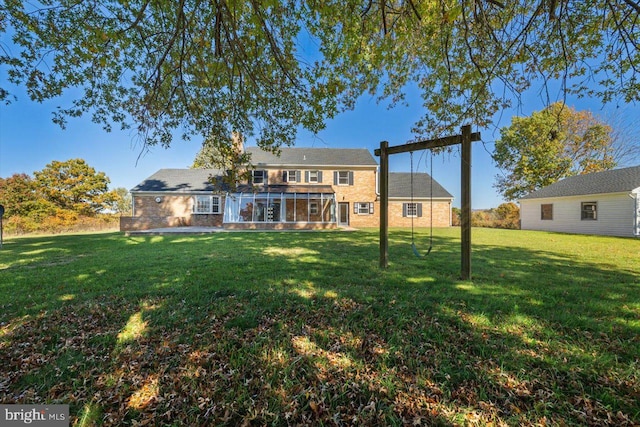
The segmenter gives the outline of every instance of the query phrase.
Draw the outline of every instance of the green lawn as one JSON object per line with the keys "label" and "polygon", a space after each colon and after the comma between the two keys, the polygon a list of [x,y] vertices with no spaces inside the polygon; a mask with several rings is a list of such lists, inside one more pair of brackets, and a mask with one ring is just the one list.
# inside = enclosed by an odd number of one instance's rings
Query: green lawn
{"label": "green lawn", "polygon": [[[390,268],[378,270],[378,230],[350,232],[248,232],[189,235],[126,237],[119,233],[15,238],[8,239],[0,253],[0,403],[68,403],[74,425],[291,425],[303,424],[326,425],[637,425],[640,421],[640,240],[491,229],[473,229],[473,281],[459,282],[460,262],[459,229],[435,229],[433,252],[424,260],[412,256],[409,230],[390,230]],[[422,230],[416,244],[426,252],[429,235]]]}

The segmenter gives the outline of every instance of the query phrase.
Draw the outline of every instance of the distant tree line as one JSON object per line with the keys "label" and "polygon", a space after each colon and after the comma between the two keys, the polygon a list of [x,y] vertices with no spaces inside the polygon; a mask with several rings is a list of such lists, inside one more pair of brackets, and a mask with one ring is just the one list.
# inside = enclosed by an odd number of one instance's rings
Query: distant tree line
{"label": "distant tree line", "polygon": [[34,177],[24,173],[15,174],[7,178],[0,178],[0,203],[5,207],[4,222],[5,231],[10,234],[20,234],[34,232],[59,232],[83,229],[100,229],[116,225],[118,214],[125,214],[130,208],[130,197],[126,189],[121,188],[109,190],[110,179],[102,172],[98,172],[82,159],[71,159],[66,161],[52,161],[43,170],[34,172]]}
{"label": "distant tree line", "polygon": [[[512,202],[501,203],[497,208],[477,210],[473,210],[471,221],[473,227],[497,228],[512,229],[520,229],[520,213],[518,205]],[[460,225],[460,208],[453,208],[453,216],[452,225],[456,226]]]}

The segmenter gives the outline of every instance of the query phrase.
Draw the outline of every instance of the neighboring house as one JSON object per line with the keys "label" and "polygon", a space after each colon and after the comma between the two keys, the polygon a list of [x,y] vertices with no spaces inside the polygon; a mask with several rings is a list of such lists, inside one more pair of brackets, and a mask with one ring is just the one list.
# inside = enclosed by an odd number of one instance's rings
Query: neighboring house
{"label": "neighboring house", "polygon": [[[250,147],[245,150],[251,154],[252,171],[250,181],[239,183],[233,192],[222,184],[223,171],[211,169],[161,169],[131,190],[133,208],[131,217],[121,217],[121,231],[128,231],[177,226],[210,226],[231,229],[314,229],[344,227],[378,227],[379,220],[378,164],[367,149],[282,148],[279,157],[255,147]],[[414,190],[411,198],[411,176],[407,172],[389,175],[389,210],[390,226],[410,226],[412,217],[416,228],[429,226],[432,211],[434,227],[451,226],[451,205],[453,197],[434,180],[432,188],[429,174],[414,174]],[[430,196],[431,187],[435,195]]]}
{"label": "neighboring house", "polygon": [[[427,173],[414,173],[412,178],[410,173],[389,173],[389,185],[388,189],[389,195],[388,210],[389,226],[410,227],[413,215],[414,227],[426,227],[431,225],[431,216],[433,213],[433,227],[446,227],[452,225],[452,206],[453,196],[436,181]],[[411,191],[413,180],[413,196]],[[434,194],[431,196],[431,189]]]}
{"label": "neighboring house", "polygon": [[532,193],[519,200],[522,229],[620,236],[640,236],[640,166],[639,166],[569,177]]}

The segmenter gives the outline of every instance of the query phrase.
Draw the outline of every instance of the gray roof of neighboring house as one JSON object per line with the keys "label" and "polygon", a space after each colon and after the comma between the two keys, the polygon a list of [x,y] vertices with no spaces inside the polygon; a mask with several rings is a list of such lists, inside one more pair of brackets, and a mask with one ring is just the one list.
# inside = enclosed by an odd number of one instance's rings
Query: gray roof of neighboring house
{"label": "gray roof of neighboring house", "polygon": [[[389,197],[411,199],[411,173],[389,173]],[[432,179],[428,173],[413,173],[413,198],[431,198],[431,185]],[[433,198],[452,198],[454,197],[435,180],[433,180]]]}
{"label": "gray roof of neighboring house", "polygon": [[216,169],[161,169],[154,174],[132,189],[131,192],[162,192],[166,191],[175,192],[186,192],[212,191],[215,189],[210,178],[212,176],[218,177],[222,176],[223,171]]}
{"label": "gray roof of neighboring house", "polygon": [[628,192],[640,187],[640,166],[631,167],[587,174],[569,177],[522,197],[520,200],[584,195]]}
{"label": "gray roof of neighboring house", "polygon": [[246,147],[245,151],[251,154],[251,163],[256,166],[299,166],[303,167],[316,166],[320,167],[325,166],[366,166],[377,167],[378,164],[368,149],[319,148],[289,147],[281,148],[280,156],[264,151],[258,147]]}

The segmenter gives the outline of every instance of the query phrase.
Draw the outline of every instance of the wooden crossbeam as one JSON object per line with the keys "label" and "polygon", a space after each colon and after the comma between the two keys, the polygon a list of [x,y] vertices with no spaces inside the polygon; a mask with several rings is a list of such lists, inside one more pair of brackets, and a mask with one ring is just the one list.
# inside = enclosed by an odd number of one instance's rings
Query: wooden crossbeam
{"label": "wooden crossbeam", "polygon": [[[462,135],[454,135],[436,139],[419,141],[396,146],[388,147],[386,149],[387,155],[430,149],[440,148],[453,145],[462,144]],[[479,132],[470,133],[472,143],[474,141],[479,141],[481,137]],[[374,150],[375,155],[379,157],[381,154],[381,149]]]}

